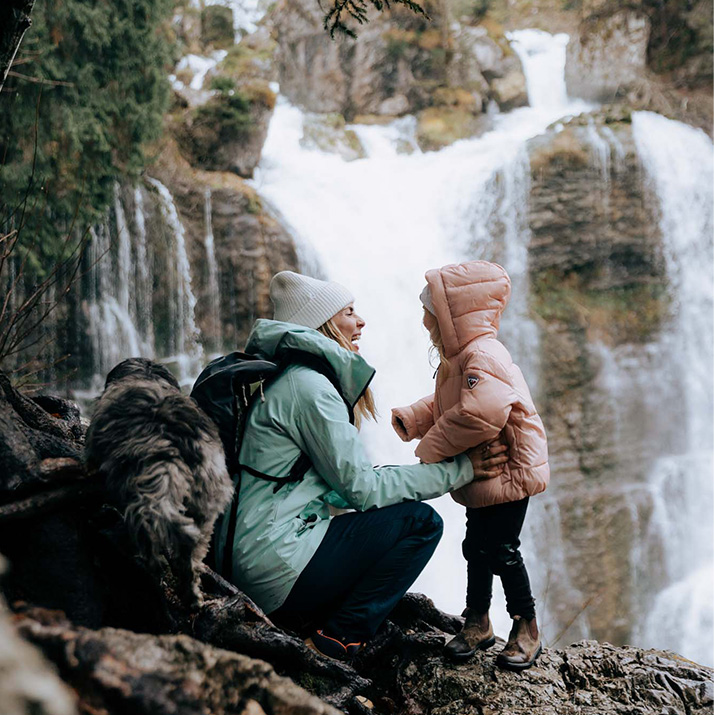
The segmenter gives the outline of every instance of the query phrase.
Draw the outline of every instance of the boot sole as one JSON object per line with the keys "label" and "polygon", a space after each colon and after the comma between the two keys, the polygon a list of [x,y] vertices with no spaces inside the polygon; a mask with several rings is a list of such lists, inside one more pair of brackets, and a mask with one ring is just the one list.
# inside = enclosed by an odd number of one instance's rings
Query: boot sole
{"label": "boot sole", "polygon": [[479,650],[487,650],[496,643],[496,636],[490,637],[490,639],[483,641],[471,650],[467,652],[458,654],[454,654],[447,652],[447,656],[450,660],[458,662],[464,661],[470,658]]}
{"label": "boot sole", "polygon": [[496,660],[497,665],[503,669],[516,672],[525,670],[533,666],[542,652],[542,644],[540,644],[536,652],[531,660],[525,663],[512,663],[506,660],[502,660],[499,654]]}

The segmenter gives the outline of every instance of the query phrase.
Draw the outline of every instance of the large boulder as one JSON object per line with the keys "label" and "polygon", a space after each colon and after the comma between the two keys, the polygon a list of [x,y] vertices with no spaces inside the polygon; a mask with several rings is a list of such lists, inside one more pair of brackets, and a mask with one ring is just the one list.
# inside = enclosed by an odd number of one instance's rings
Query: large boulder
{"label": "large boulder", "polygon": [[229,77],[218,75],[212,79],[212,87],[217,91],[204,103],[197,107],[185,109],[181,116],[182,121],[175,126],[175,134],[184,152],[196,167],[211,171],[229,171],[246,178],[250,178],[260,159],[276,97],[266,82],[259,81],[237,84]]}

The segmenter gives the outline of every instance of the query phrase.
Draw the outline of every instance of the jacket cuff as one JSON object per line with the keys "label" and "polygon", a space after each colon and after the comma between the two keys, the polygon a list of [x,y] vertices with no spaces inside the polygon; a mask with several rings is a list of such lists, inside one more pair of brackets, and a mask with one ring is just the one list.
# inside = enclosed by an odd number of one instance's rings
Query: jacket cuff
{"label": "jacket cuff", "polygon": [[413,409],[410,407],[401,407],[399,408],[393,408],[392,411],[393,416],[399,419],[402,423],[406,431],[406,441],[410,441],[418,437],[418,432]]}

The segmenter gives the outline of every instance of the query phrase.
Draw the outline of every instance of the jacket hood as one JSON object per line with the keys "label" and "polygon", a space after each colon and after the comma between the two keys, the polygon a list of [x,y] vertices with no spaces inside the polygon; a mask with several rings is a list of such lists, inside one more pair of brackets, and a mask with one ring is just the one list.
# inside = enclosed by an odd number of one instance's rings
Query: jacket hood
{"label": "jacket hood", "polygon": [[510,279],[504,268],[497,264],[484,261],[473,261],[464,263],[448,265],[440,269],[429,270],[425,275],[444,345],[445,356],[450,357],[456,354],[473,339],[486,334],[497,335],[501,315],[509,300],[511,288]]}
{"label": "jacket hood", "polygon": [[295,324],[272,320],[260,319],[255,321],[244,352],[279,363],[283,358],[290,362],[289,356],[292,351],[305,353],[325,360],[334,371],[340,384],[344,398],[353,406],[363,394],[374,376],[375,370],[357,353],[344,349],[334,341],[316,330]]}

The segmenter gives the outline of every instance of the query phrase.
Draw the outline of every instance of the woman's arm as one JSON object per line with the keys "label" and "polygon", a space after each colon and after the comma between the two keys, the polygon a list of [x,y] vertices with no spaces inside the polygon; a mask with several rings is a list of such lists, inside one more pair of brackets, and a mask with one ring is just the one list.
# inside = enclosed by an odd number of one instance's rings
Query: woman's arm
{"label": "woman's arm", "polygon": [[295,411],[294,439],[309,457],[316,472],[353,508],[362,511],[375,507],[382,507],[410,500],[424,500],[436,497],[471,482],[474,477],[474,468],[468,456],[464,455],[436,464],[373,467],[367,456],[357,429],[349,423],[347,409],[338,394],[326,379],[319,375],[321,381],[319,389],[315,389],[316,381],[310,380],[311,385],[294,383],[296,403],[300,407]]}
{"label": "woman's arm", "polygon": [[456,405],[444,413],[420,442],[414,454],[424,462],[434,463],[463,452],[469,448],[495,439],[505,426],[515,399],[515,393],[506,367],[486,354],[479,353],[471,356],[463,371],[460,399]]}
{"label": "woman's arm", "polygon": [[409,406],[392,409],[392,426],[403,441],[407,442],[417,438],[422,438],[434,424],[433,410],[434,398],[434,393],[421,399]]}

